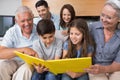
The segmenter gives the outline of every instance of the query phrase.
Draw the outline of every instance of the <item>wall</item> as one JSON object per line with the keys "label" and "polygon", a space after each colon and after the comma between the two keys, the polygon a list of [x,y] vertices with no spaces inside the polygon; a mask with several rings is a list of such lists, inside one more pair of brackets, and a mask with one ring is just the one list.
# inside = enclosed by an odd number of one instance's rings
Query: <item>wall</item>
{"label": "wall", "polygon": [[[74,8],[76,13],[76,16],[99,16],[99,15],[104,4],[106,0],[45,0],[47,1],[50,8],[50,11],[56,14],[59,14],[60,12],[61,7],[65,4],[69,4],[73,5]],[[29,6],[33,11],[36,17],[38,15],[35,8],[35,3],[39,0],[22,0],[22,4],[25,5]]]}
{"label": "wall", "polygon": [[[4,16],[2,15],[7,16],[14,16],[15,14],[16,9],[20,6],[22,5],[22,4],[21,0],[0,0],[0,15]],[[0,44],[2,39],[0,36]],[[1,21],[0,19],[0,23],[1,25]]]}
{"label": "wall", "polygon": [[21,1],[22,0],[0,0],[0,15],[15,15],[15,11],[19,5],[20,6],[22,4]]}

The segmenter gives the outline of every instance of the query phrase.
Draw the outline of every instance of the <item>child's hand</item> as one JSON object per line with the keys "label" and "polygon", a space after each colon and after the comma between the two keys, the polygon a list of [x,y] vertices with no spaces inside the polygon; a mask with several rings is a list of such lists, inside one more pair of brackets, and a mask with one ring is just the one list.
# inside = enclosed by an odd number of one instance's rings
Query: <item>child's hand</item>
{"label": "child's hand", "polygon": [[63,30],[61,34],[65,36],[67,36],[68,35],[67,30]]}
{"label": "child's hand", "polygon": [[40,64],[39,65],[33,64],[34,67],[38,73],[42,73],[46,71],[49,71],[47,70],[49,69],[44,66]]}

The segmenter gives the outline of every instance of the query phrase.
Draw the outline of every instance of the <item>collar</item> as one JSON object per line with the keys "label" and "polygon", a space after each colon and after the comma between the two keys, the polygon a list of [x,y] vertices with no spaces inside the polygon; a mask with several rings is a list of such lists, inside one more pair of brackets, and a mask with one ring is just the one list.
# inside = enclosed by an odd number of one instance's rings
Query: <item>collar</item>
{"label": "collar", "polygon": [[[98,22],[94,23],[98,25],[96,27],[95,25],[96,29],[104,29],[104,27],[103,27],[101,22],[100,21]],[[115,35],[117,35],[120,39],[120,29],[118,27],[115,31]]]}

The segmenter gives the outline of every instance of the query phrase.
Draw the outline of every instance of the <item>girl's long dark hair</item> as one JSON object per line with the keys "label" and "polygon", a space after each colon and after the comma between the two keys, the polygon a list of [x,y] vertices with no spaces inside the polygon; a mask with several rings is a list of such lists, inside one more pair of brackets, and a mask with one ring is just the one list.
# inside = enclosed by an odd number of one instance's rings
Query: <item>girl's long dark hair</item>
{"label": "girl's long dark hair", "polygon": [[[88,26],[86,21],[82,19],[76,19],[72,21],[69,25],[68,33],[70,36],[70,31],[72,27],[76,27],[83,35],[83,38],[81,43],[83,43],[78,45],[81,45],[82,50],[81,53],[81,57],[87,57],[88,56],[87,52],[88,48],[88,46],[93,46],[94,48],[95,44],[94,41],[89,32]],[[76,54],[75,54],[77,50],[76,49],[76,45],[72,44],[72,43],[70,39],[68,39],[68,50],[67,57],[72,58],[76,56]]]}
{"label": "girl's long dark hair", "polygon": [[71,19],[70,22],[75,19],[75,11],[72,5],[68,4],[66,4],[61,8],[60,13],[60,24],[59,25],[63,28],[65,28],[67,26],[62,17],[63,11],[64,9],[68,9],[68,11],[69,11],[71,15]]}

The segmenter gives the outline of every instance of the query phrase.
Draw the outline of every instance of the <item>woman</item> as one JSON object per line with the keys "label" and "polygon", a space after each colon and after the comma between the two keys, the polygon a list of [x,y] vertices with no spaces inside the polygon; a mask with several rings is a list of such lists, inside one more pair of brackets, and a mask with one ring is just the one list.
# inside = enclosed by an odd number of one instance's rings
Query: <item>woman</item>
{"label": "woman", "polygon": [[105,4],[101,12],[100,18],[101,22],[98,22],[94,24],[92,24],[91,28],[91,32],[95,40],[97,46],[96,48],[96,52],[93,62],[94,60],[94,65],[93,65],[88,69],[85,70],[90,73],[91,73],[90,76],[90,80],[120,80],[120,75],[119,77],[120,73],[120,28],[119,30],[120,24],[119,26],[120,18],[120,0],[108,0]]}
{"label": "woman", "polygon": [[[71,21],[75,19],[75,11],[72,5],[68,4],[67,4],[63,5],[63,6],[60,11],[60,22],[59,26],[60,24],[59,30],[56,31],[56,33],[56,37],[57,37],[63,40],[64,42],[67,38],[67,35],[68,25]],[[59,34],[61,35],[57,35],[57,34]],[[59,32],[60,32],[61,33],[59,33]]]}

